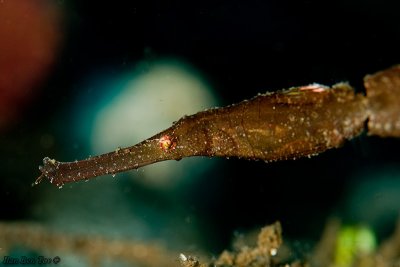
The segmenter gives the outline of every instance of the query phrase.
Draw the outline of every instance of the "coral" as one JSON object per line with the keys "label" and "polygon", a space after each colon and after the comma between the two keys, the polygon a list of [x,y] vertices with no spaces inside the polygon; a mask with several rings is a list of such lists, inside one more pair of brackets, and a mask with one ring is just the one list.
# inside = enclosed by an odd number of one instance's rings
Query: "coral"
{"label": "coral", "polygon": [[[282,230],[280,222],[277,222],[273,224],[262,228],[257,238],[257,243],[254,247],[244,244],[233,251],[224,250],[216,260],[209,263],[200,263],[197,257],[181,255],[180,260],[182,267],[205,267],[210,266],[233,267],[255,267],[278,266],[282,265],[276,261],[274,258],[277,254],[282,242]],[[288,264],[285,266],[302,266],[300,262],[296,262],[292,265]]]}
{"label": "coral", "polygon": [[[378,248],[370,253],[355,253],[352,261],[343,265],[336,262],[337,243],[342,225],[338,219],[330,219],[327,224],[320,240],[308,258],[289,260],[287,255],[291,254],[295,249],[282,245],[282,230],[279,222],[262,228],[254,245],[248,245],[242,241],[232,251],[224,250],[219,256],[212,260],[202,262],[198,259],[206,257],[180,254],[175,251],[169,250],[157,242],[145,243],[126,240],[112,240],[99,236],[79,235],[72,235],[64,233],[56,233],[44,227],[31,223],[0,223],[0,256],[4,257],[15,247],[24,247],[42,253],[57,253],[62,260],[65,255],[72,254],[87,260],[89,266],[100,266],[107,260],[114,262],[123,262],[130,265],[152,267],[160,266],[171,267],[180,265],[184,267],[276,267],[280,266],[289,267],[303,267],[307,266],[316,267],[324,266],[337,267],[387,267],[400,266],[400,219],[392,236],[381,244]],[[203,255],[199,251],[197,255]]]}
{"label": "coral", "polygon": [[80,235],[72,235],[65,233],[59,233],[49,230],[42,226],[31,223],[3,223],[0,223],[0,241],[1,247],[0,252],[0,256],[4,257],[15,247],[22,247],[42,253],[57,253],[60,257],[62,262],[64,255],[77,255],[87,260],[89,266],[99,266],[106,260],[111,260],[117,262],[124,262],[141,266],[152,267],[163,266],[168,267],[176,266],[176,258],[177,252],[168,251],[167,249],[157,242],[151,243],[146,243],[124,240],[111,240],[100,236]]}
{"label": "coral", "polygon": [[368,253],[364,253],[361,251],[350,251],[354,254],[352,260],[344,263],[337,261],[337,255],[340,251],[337,246],[337,243],[342,225],[338,219],[331,219],[327,224],[321,239],[315,247],[313,252],[310,257],[309,261],[311,266],[320,267],[326,266],[339,267],[386,267],[399,266],[400,262],[400,218],[398,221],[397,226],[392,236],[388,239],[382,242],[376,250]]}

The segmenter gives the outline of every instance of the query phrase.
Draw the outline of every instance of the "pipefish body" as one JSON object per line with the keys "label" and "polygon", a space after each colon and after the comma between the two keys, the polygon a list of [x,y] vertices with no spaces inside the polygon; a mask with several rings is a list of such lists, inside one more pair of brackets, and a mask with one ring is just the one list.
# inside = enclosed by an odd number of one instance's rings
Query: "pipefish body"
{"label": "pipefish body", "polygon": [[175,123],[169,128],[131,147],[121,148],[109,153],[74,162],[60,162],[46,157],[43,161],[44,165],[39,167],[41,174],[34,184],[38,184],[45,177],[53,184],[59,187],[66,183],[93,178],[102,175],[119,173],[165,160],[177,160],[187,157],[197,156],[220,157],[235,157],[253,160],[275,161],[315,155],[329,149],[341,146],[345,141],[358,135],[365,129],[368,134],[386,137],[400,137],[400,65],[364,77],[366,94],[356,93],[348,83],[340,83],[329,87],[318,84],[296,87],[272,93],[261,94],[251,99],[230,106],[203,111],[190,116],[185,116]]}

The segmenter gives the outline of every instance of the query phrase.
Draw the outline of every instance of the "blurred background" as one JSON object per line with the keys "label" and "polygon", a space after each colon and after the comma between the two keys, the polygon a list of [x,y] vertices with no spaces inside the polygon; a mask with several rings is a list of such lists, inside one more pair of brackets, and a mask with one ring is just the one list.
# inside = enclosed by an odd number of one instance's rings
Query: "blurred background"
{"label": "blurred background", "polygon": [[[400,208],[400,140],[368,137],[365,133],[339,149],[334,149],[311,159],[272,163],[224,159],[193,158],[161,163],[114,177],[106,176],[57,188],[46,182],[34,187],[32,183],[39,175],[38,167],[45,156],[62,161],[70,161],[132,145],[161,131],[183,116],[212,107],[232,104],[264,92],[317,82],[328,85],[347,80],[358,91],[363,91],[362,79],[365,75],[400,63],[400,25],[397,5],[389,1],[336,1],[332,3],[309,0],[291,1],[202,1],[198,3],[183,1],[140,1],[2,0],[0,4],[0,191],[0,221],[5,222],[34,222],[54,230],[77,234],[89,233],[114,238],[126,238],[134,240],[160,240],[168,247],[180,251],[201,250],[216,254],[229,245],[233,234],[280,220],[284,230],[284,237],[294,242],[307,240],[312,245],[319,237],[328,217],[335,216],[350,224],[368,224],[380,240],[392,233]],[[71,256],[69,265],[86,266],[86,261]]]}

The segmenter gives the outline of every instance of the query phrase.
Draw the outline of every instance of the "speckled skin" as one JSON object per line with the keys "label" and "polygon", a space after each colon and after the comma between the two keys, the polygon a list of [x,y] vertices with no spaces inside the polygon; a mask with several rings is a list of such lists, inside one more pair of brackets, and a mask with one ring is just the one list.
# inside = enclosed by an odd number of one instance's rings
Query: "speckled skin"
{"label": "speckled skin", "polygon": [[298,87],[272,94],[260,95],[250,100],[224,108],[209,110],[180,120],[174,128],[172,136],[176,136],[177,144],[176,153],[182,157],[193,155],[218,156],[228,157],[233,156],[237,157],[270,161],[311,155],[342,144],[345,139],[351,138],[362,131],[367,117],[367,101],[360,93],[356,95],[351,87],[346,84],[337,84],[332,89],[320,86],[314,90],[307,87]]}
{"label": "speckled skin", "polygon": [[[228,107],[212,109],[184,117],[164,131],[134,146],[117,150],[112,152],[80,161],[62,163],[45,157],[44,166],[40,168],[42,174],[35,183],[39,183],[43,176],[48,178],[54,185],[61,186],[65,183],[81,180],[107,174],[112,174],[138,168],[156,162],[194,156],[204,156],[235,157],[268,161],[274,161],[314,155],[328,149],[341,146],[346,139],[350,139],[363,131],[365,122],[369,118],[369,133],[385,136],[400,136],[399,112],[400,96],[390,97],[395,90],[400,91],[400,72],[398,66],[383,72],[365,78],[368,98],[361,94],[355,94],[353,89],[346,83],[335,84],[332,88],[317,84],[293,88],[275,93],[267,93]],[[386,72],[395,77],[385,77]],[[168,146],[162,143],[168,138]]]}
{"label": "speckled skin", "polygon": [[372,135],[377,135],[383,137],[400,137],[400,64],[389,69],[378,72],[372,75],[367,75],[364,79],[364,83],[369,101],[369,110],[368,133]]}

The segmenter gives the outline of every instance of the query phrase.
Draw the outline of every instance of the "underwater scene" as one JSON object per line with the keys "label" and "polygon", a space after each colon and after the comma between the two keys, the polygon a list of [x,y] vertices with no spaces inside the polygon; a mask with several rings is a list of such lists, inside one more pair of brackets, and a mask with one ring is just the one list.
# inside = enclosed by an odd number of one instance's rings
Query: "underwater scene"
{"label": "underwater scene", "polygon": [[40,266],[235,267],[279,267],[391,267],[400,266],[400,39],[399,3],[387,1],[336,1],[332,3],[312,0],[254,1],[144,1],[0,0],[0,198],[0,265],[5,266]]}

